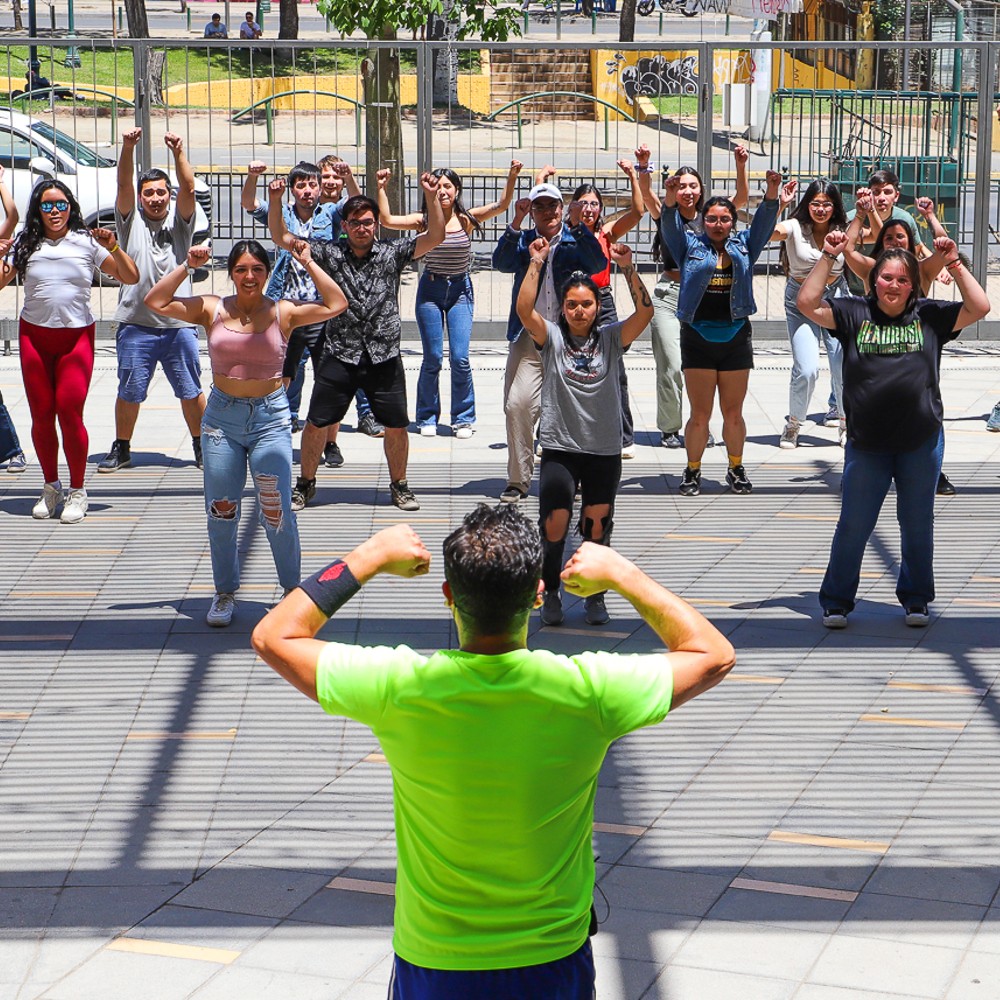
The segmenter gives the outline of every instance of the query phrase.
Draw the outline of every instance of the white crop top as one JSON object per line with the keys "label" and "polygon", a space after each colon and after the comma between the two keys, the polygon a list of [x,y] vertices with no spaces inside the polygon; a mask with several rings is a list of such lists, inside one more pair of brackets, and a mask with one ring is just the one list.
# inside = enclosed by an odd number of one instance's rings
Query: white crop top
{"label": "white crop top", "polygon": [[[803,228],[796,219],[789,219],[783,223],[788,233],[785,242],[790,276],[800,282],[805,279],[821,256],[822,246],[817,247],[813,240],[811,224]],[[832,267],[831,276],[839,277],[843,272],[844,261],[842,256],[838,256],[837,262]]]}
{"label": "white crop top", "polygon": [[56,242],[45,238],[28,260],[23,283],[23,304],[21,316],[34,325],[73,329],[86,327],[95,321],[90,307],[91,290],[95,268],[99,268],[111,255],[87,233],[71,232]]}

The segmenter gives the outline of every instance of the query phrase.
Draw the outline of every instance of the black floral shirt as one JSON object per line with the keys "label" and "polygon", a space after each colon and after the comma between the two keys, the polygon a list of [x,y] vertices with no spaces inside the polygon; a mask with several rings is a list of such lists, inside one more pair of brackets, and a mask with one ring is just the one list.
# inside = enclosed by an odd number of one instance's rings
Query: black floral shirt
{"label": "black floral shirt", "polygon": [[338,283],[348,301],[347,311],[327,322],[324,334],[324,351],[347,363],[358,364],[366,357],[374,364],[398,357],[401,332],[398,297],[401,274],[412,260],[417,236],[389,242],[376,241],[368,254],[362,258],[357,257],[346,242],[312,241],[311,246],[313,259]]}

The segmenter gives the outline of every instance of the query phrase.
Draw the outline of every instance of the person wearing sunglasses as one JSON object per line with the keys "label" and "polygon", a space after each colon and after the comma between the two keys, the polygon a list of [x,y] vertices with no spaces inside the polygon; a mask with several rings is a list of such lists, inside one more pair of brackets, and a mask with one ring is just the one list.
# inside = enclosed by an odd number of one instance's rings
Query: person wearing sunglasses
{"label": "person wearing sunglasses", "polygon": [[0,249],[6,255],[13,248],[13,261],[5,259],[0,268],[0,287],[6,286],[17,274],[23,286],[23,304],[19,324],[19,352],[23,379],[32,420],[32,440],[44,477],[43,491],[31,514],[37,519],[53,518],[64,499],[58,472],[57,418],[69,470],[70,486],[61,515],[62,523],[77,523],[85,517],[89,503],[84,486],[89,440],[82,416],[93,370],[95,325],[89,302],[95,268],[129,286],[139,280],[138,270],[110,229],[98,228],[87,232],[75,197],[62,181],[41,181],[30,195],[23,229],[15,244],[0,240]]}

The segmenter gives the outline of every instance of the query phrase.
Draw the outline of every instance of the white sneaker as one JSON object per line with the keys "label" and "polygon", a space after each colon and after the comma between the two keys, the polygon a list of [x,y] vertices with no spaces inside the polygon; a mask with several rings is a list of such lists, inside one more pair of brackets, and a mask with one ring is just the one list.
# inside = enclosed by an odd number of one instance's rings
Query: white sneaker
{"label": "white sneaker", "polygon": [[799,420],[793,417],[788,417],[786,424],[779,438],[779,448],[784,449],[793,449],[797,447],[800,425]]}
{"label": "white sneaker", "polygon": [[232,621],[236,604],[234,595],[230,593],[216,593],[206,617],[206,623],[212,627],[228,627]]}
{"label": "white sneaker", "polygon": [[472,425],[465,424],[459,425],[454,428],[454,436],[459,439],[468,439],[472,437],[474,433],[474,428]]}
{"label": "white sneaker", "polygon": [[437,433],[436,425],[420,425],[420,435],[424,437],[435,437]]}
{"label": "white sneaker", "polygon": [[32,510],[32,517],[36,519],[49,519],[55,517],[57,507],[62,499],[62,488],[60,480],[45,484],[40,498]]}
{"label": "white sneaker", "polygon": [[62,514],[60,519],[62,524],[73,524],[82,521],[86,515],[89,504],[86,490],[81,488],[68,491]]}
{"label": "white sneaker", "polygon": [[634,444],[623,446],[621,453],[621,459],[634,459],[636,455],[636,449]]}

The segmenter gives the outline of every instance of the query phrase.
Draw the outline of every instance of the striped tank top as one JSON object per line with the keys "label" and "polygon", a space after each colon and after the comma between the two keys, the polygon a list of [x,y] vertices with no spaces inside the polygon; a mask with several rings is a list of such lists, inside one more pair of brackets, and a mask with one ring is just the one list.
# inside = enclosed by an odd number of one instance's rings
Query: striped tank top
{"label": "striped tank top", "polygon": [[443,242],[428,252],[423,257],[426,271],[436,275],[447,276],[457,276],[467,273],[470,268],[472,257],[471,239],[463,227],[453,231],[447,231]]}

